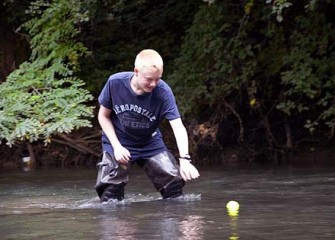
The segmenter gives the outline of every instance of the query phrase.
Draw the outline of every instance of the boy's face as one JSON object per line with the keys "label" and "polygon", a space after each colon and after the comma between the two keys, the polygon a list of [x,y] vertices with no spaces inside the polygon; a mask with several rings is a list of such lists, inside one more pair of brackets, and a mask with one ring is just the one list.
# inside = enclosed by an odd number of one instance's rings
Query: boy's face
{"label": "boy's face", "polygon": [[163,71],[157,68],[151,67],[152,68],[145,67],[147,68],[143,68],[140,70],[136,68],[135,67],[134,71],[137,77],[137,83],[139,88],[143,91],[149,93],[153,91],[153,90],[157,85],[162,76],[162,73]]}

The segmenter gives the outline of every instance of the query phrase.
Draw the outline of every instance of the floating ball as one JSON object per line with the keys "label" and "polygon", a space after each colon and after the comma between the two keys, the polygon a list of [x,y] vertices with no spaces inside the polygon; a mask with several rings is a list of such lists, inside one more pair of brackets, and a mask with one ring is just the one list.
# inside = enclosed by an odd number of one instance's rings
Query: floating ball
{"label": "floating ball", "polygon": [[226,206],[228,214],[228,215],[233,217],[238,216],[239,208],[239,203],[236,201],[229,201]]}
{"label": "floating ball", "polygon": [[226,209],[234,210],[238,210],[239,208],[239,203],[236,201],[229,201],[226,206],[228,208]]}

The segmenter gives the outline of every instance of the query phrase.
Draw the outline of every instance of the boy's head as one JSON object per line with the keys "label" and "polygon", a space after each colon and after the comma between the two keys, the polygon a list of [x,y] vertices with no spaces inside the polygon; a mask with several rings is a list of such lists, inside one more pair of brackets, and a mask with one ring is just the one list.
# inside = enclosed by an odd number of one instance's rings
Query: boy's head
{"label": "boy's head", "polygon": [[163,60],[159,53],[156,51],[152,49],[144,49],[146,50],[142,50],[136,57],[135,62],[135,69],[138,69],[136,70],[141,71],[146,68],[147,69],[155,69],[159,71],[162,75],[163,69]]}

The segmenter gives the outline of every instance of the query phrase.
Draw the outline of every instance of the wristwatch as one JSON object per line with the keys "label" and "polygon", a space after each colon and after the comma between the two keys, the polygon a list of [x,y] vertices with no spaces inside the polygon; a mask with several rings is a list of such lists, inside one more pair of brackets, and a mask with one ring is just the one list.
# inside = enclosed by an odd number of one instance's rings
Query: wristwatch
{"label": "wristwatch", "polygon": [[188,154],[184,154],[186,155],[179,156],[179,159],[183,159],[187,160],[191,162],[191,156]]}

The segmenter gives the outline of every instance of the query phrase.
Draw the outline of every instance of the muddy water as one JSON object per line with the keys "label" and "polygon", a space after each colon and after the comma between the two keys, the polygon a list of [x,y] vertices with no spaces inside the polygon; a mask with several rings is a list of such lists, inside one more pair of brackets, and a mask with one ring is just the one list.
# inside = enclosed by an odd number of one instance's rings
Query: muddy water
{"label": "muddy water", "polygon": [[[126,186],[126,200],[116,203],[100,204],[93,189],[96,174],[95,169],[47,169],[28,172],[18,171],[0,172],[0,239],[100,239],[183,239],[187,240],[206,239],[316,239],[335,239],[335,169],[325,169],[315,168],[303,169],[285,168],[277,169],[254,167],[229,169],[222,167],[210,169],[201,169],[201,178],[186,185],[185,194],[182,198],[174,200],[162,200],[140,168],[132,170],[130,183]],[[226,210],[226,203],[231,200],[240,202],[240,211],[231,217]]]}

